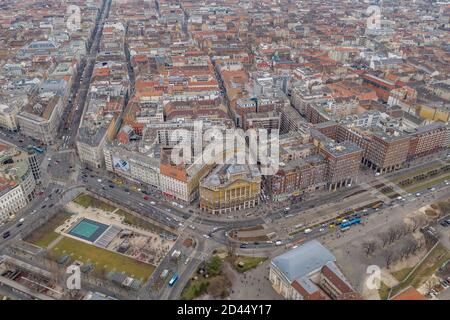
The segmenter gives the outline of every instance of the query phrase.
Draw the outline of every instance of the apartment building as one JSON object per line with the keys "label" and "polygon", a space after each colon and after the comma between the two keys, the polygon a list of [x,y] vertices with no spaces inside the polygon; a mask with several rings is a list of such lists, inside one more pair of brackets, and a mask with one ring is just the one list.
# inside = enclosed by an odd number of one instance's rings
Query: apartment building
{"label": "apartment building", "polygon": [[105,161],[105,165],[107,170],[134,182],[141,183],[157,188],[160,186],[159,178],[160,172],[160,167],[159,156],[156,151],[159,151],[159,147],[154,150],[155,146],[145,153],[140,152],[129,144],[123,146],[113,142],[105,146],[103,150]]}
{"label": "apartment building", "polygon": [[337,188],[349,186],[356,182],[359,174],[359,168],[362,156],[362,149],[352,142],[346,141],[340,143],[336,143],[332,141],[327,141],[319,145],[320,149],[320,153],[325,159],[327,163],[326,180],[329,190],[336,190]]}
{"label": "apartment building", "polygon": [[172,148],[164,148],[161,150],[160,173],[160,189],[164,196],[181,201],[188,204],[192,203],[198,196],[199,185],[201,178],[205,176],[211,169],[213,165],[208,165],[202,162],[201,157],[195,159],[192,164],[174,164],[171,160],[171,156]]}
{"label": "apartment building", "polygon": [[31,97],[29,102],[20,112],[17,116],[17,120],[21,133],[40,141],[44,144],[48,145],[53,144],[57,136],[57,132],[61,119],[64,105],[64,100],[62,96],[60,96],[53,92],[44,92]]}
{"label": "apartment building", "polygon": [[304,158],[299,158],[290,161],[286,164],[282,163],[280,166],[280,170],[274,175],[265,177],[265,184],[270,196],[273,201],[282,201],[300,196],[305,193],[323,189],[326,185],[327,164],[324,157],[320,155],[311,155]]}
{"label": "apartment building", "polygon": [[30,165],[30,155],[26,152],[8,144],[0,144],[0,222],[7,220],[21,209],[26,206],[26,204],[34,199],[36,191],[36,179],[32,168]]}
{"label": "apartment building", "polygon": [[10,105],[0,104],[0,126],[8,130],[12,131],[16,131],[18,130],[18,126],[17,115],[19,113],[19,109],[18,107],[14,105]]}

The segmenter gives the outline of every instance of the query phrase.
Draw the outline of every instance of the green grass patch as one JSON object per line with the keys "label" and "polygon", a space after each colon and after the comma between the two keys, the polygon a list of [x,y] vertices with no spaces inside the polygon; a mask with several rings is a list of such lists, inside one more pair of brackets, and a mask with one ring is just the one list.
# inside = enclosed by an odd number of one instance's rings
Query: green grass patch
{"label": "green grass patch", "polygon": [[116,208],[116,207],[110,205],[99,199],[93,197],[87,194],[81,194],[76,198],[72,201],[86,208],[93,207],[91,208],[96,208],[100,209],[104,211],[111,212],[117,209]]}
{"label": "green grass patch", "polygon": [[50,219],[43,225],[32,232],[25,240],[26,241],[42,248],[47,248],[52,242],[58,238],[59,234],[54,231],[56,228],[64,223],[64,221],[70,217],[70,215],[64,212],[60,212]]}
{"label": "green grass patch", "polygon": [[416,289],[428,280],[433,273],[448,259],[450,259],[450,253],[445,247],[440,244],[438,244],[422,263],[415,270],[406,281],[401,283],[393,289],[392,296],[393,296],[407,287],[411,285]]}
{"label": "green grass patch", "polygon": [[268,259],[265,257],[258,257],[244,256],[240,256],[238,257],[237,257],[233,264],[233,267],[239,272],[245,272],[250,270],[256,267]]}
{"label": "green grass patch", "polygon": [[209,285],[209,281],[207,279],[203,278],[196,279],[198,280],[191,279],[187,285],[183,290],[181,295],[181,299],[184,300],[192,300],[206,293]]}
{"label": "green grass patch", "polygon": [[155,267],[149,264],[141,262],[126,256],[79,241],[65,236],[49,253],[52,258],[56,260],[60,257],[66,254],[71,255],[71,259],[81,261],[84,263],[89,262],[95,266],[94,272],[104,276],[108,272],[112,271],[125,273],[127,275],[138,279],[145,280],[153,273]]}
{"label": "green grass patch", "polygon": [[144,219],[134,215],[121,209],[120,209],[113,213],[121,216],[125,218],[124,219],[123,222],[130,225],[144,229],[150,231],[158,233],[164,231],[164,229]]}
{"label": "green grass patch", "polygon": [[378,289],[378,293],[381,300],[387,300],[389,294],[390,288],[390,287],[385,284],[385,283],[381,281],[380,284],[380,289]]}
{"label": "green grass patch", "polygon": [[414,268],[405,268],[398,271],[391,273],[399,282],[403,281],[406,277],[411,271]]}

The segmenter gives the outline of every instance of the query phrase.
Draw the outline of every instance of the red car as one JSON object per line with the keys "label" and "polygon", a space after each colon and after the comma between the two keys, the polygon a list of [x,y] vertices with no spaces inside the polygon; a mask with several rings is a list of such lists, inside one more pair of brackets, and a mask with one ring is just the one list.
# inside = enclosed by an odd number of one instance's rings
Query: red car
{"label": "red car", "polygon": [[142,197],[145,199],[143,200],[149,200],[149,197],[147,196]]}

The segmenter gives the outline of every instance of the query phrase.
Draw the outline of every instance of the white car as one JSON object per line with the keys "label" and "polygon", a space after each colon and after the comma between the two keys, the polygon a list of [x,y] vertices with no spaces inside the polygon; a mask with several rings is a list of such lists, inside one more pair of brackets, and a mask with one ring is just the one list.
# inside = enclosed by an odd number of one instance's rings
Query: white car
{"label": "white car", "polygon": [[308,228],[304,230],[304,233],[307,234],[313,231],[311,230],[313,229]]}
{"label": "white car", "polygon": [[194,225],[189,225],[189,229],[190,227],[193,231],[194,230],[196,229]]}
{"label": "white car", "polygon": [[102,181],[101,179],[97,179],[97,180],[100,184]]}
{"label": "white car", "polygon": [[276,240],[275,245],[279,246],[283,243],[281,241],[277,241]]}
{"label": "white car", "polygon": [[21,223],[23,223],[25,219],[23,218],[22,218],[18,221]]}
{"label": "white car", "polygon": [[319,231],[319,232],[323,232],[325,229],[324,228],[320,228]]}
{"label": "white car", "polygon": [[155,205],[155,202],[153,201],[150,202],[151,205]]}
{"label": "white car", "polygon": [[204,234],[203,237],[207,239],[211,237],[210,236],[206,234]]}

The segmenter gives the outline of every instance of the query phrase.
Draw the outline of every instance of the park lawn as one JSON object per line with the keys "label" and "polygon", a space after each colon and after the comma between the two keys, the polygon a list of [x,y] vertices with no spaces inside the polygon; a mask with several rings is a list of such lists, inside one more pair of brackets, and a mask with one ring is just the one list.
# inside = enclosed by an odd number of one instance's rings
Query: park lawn
{"label": "park lawn", "polygon": [[79,241],[65,236],[50,252],[50,256],[56,259],[65,254],[70,254],[72,259],[81,261],[85,263],[88,262],[92,263],[95,267],[94,272],[102,272],[104,276],[109,271],[122,272],[129,276],[133,277],[137,279],[146,280],[153,272],[155,268],[154,266],[138,261],[126,256]]}
{"label": "park lawn", "polygon": [[[240,256],[235,259],[233,266],[235,270],[242,273],[252,269],[256,267],[262,263],[267,260],[267,257],[258,257],[244,256]],[[239,262],[243,262],[244,264],[241,268],[239,265]]]}
{"label": "park lawn", "polygon": [[43,225],[35,230],[34,230],[32,234],[24,240],[42,248],[47,248],[52,242],[58,238],[59,234],[54,231],[57,227],[64,223],[64,221],[70,217],[70,215],[63,212],[58,213]]}
{"label": "park lawn", "polygon": [[442,264],[450,258],[450,252],[446,248],[439,244],[421,265],[416,270],[410,278],[412,278],[411,285],[416,288],[423,284]]}
{"label": "park lawn", "polygon": [[438,244],[422,263],[415,270],[406,281],[401,283],[393,289],[391,297],[393,296],[405,288],[410,286],[410,285],[417,289],[419,287],[429,279],[434,272],[446,261],[450,258],[450,252],[444,247],[440,244]]}
{"label": "park lawn", "polygon": [[414,268],[404,268],[402,269],[391,273],[399,282],[403,281],[406,277],[411,271]]}
{"label": "park lawn", "polygon": [[104,211],[111,212],[115,210],[116,210],[116,208],[102,201],[87,194],[81,194],[76,198],[72,201],[86,208],[91,207],[100,209]]}
{"label": "park lawn", "polygon": [[157,232],[157,233],[165,230],[160,227],[159,227],[144,219],[136,216],[123,210],[120,209],[113,213],[121,216],[124,217],[124,218],[123,222],[130,225],[150,231]]}
{"label": "park lawn", "polygon": [[381,300],[387,300],[389,294],[390,288],[385,283],[381,281],[380,284],[380,289],[378,289],[379,296]]}
{"label": "park lawn", "polygon": [[42,248],[47,248],[52,242],[58,238],[59,234],[54,231],[50,231],[45,234],[41,235],[43,236],[39,238],[32,242],[33,244]]}

